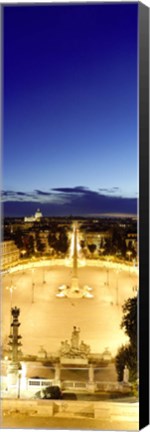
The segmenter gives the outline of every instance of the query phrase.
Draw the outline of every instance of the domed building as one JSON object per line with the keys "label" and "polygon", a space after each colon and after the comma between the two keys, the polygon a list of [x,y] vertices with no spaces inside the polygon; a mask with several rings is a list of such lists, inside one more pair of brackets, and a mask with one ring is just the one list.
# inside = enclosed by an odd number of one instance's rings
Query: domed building
{"label": "domed building", "polygon": [[25,217],[24,220],[24,222],[31,222],[40,221],[43,216],[40,210],[41,209],[37,209],[37,210],[34,216],[29,217]]}
{"label": "domed building", "polygon": [[42,218],[43,215],[42,214],[40,210],[41,209],[37,209],[36,213],[35,214],[35,220],[38,221]]}

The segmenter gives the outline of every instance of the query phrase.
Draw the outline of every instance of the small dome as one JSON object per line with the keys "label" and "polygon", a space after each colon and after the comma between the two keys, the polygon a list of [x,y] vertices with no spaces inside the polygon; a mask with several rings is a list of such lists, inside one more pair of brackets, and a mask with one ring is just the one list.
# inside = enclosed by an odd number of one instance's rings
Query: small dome
{"label": "small dome", "polygon": [[36,213],[35,214],[35,218],[41,218],[42,217],[42,213],[41,213],[40,209],[37,209]]}

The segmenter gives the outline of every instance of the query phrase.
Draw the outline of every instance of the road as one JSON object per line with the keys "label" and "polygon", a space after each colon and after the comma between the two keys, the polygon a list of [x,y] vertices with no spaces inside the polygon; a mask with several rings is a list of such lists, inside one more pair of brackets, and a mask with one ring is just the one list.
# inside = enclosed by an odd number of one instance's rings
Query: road
{"label": "road", "polygon": [[13,416],[6,416],[1,419],[1,428],[25,428],[29,429],[33,428],[48,429],[77,429],[82,430],[86,429],[93,430],[102,430],[100,431],[107,430],[139,430],[139,425],[135,418],[133,421],[121,420],[123,421],[115,420],[111,421],[107,419],[84,418],[72,418],[74,417],[69,418],[53,417],[49,418],[41,417],[30,417],[23,415],[17,414]]}

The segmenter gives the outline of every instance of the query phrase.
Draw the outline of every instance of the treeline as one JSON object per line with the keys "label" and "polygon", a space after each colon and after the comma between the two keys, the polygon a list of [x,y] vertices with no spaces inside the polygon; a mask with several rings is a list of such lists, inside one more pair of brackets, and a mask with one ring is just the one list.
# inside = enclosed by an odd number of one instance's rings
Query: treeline
{"label": "treeline", "polygon": [[67,230],[65,227],[61,227],[56,229],[54,229],[50,232],[40,231],[30,232],[32,231],[26,232],[22,232],[20,228],[19,228],[12,234],[11,238],[19,249],[20,251],[20,256],[25,258],[33,256],[46,255],[44,254],[50,255],[61,254],[65,255],[67,253],[69,246],[69,240]]}
{"label": "treeline", "polygon": [[83,239],[85,236],[85,239],[81,240],[80,244],[86,256],[87,253],[94,256],[95,252],[99,257],[103,255],[114,255],[119,257],[126,258],[130,261],[130,258],[135,259],[137,255],[137,252],[136,247],[133,243],[132,239],[128,239],[128,245],[126,242],[127,238],[127,234],[125,230],[119,228],[119,227],[115,226],[110,232],[109,235],[101,239],[100,240],[98,245],[94,240],[95,233],[93,233],[93,242],[88,243],[88,234],[87,236],[83,234]]}

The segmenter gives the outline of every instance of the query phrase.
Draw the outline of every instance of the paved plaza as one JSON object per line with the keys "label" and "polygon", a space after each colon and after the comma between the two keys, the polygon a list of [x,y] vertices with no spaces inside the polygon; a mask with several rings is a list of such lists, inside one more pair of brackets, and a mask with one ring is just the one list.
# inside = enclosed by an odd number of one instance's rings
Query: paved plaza
{"label": "paved plaza", "polygon": [[[10,305],[20,307],[20,333],[22,336],[22,353],[37,355],[41,345],[46,349],[47,353],[56,353],[59,349],[62,340],[70,339],[72,329],[74,325],[78,326],[81,330],[80,337],[85,343],[89,344],[93,353],[100,353],[104,351],[105,347],[109,347],[113,355],[115,355],[119,346],[128,340],[124,333],[120,328],[122,313],[122,305],[126,299],[134,295],[133,287],[137,286],[137,274],[121,270],[118,272],[111,268],[88,266],[80,267],[78,270],[79,286],[87,285],[93,288],[92,292],[94,297],[89,299],[83,298],[72,299],[70,298],[57,298],[58,287],[63,284],[69,285],[72,274],[72,268],[64,265],[52,265],[45,267],[38,267],[30,268],[10,274],[3,275],[2,294],[2,335],[3,341],[9,335],[10,329]],[[11,294],[9,289],[11,285],[15,288]]]}
{"label": "paved plaza", "polygon": [[27,429],[36,428],[41,430],[44,432],[45,429],[60,430],[72,430],[70,429],[77,430],[107,430],[105,431],[112,430],[129,430],[134,431],[139,429],[138,415],[134,416],[130,422],[125,416],[120,419],[118,418],[112,421],[113,420],[105,418],[101,419],[89,418],[78,417],[80,418],[75,418],[71,416],[66,418],[57,417],[49,418],[44,417],[46,416],[40,417],[36,417],[34,416],[30,417],[27,415],[23,416],[18,414],[13,416],[11,415],[5,416],[2,421],[2,428],[17,428],[21,429],[23,428]]}

